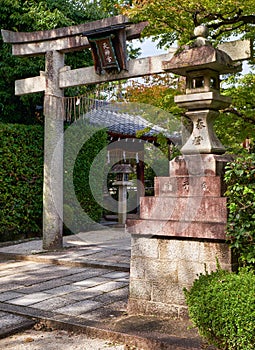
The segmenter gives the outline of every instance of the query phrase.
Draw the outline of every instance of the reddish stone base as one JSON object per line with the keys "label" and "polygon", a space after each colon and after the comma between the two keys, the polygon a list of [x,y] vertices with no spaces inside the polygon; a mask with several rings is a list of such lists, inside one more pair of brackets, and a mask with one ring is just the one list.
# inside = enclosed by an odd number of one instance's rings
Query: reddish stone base
{"label": "reddish stone base", "polygon": [[140,216],[139,220],[129,220],[127,224],[129,232],[132,234],[155,236],[181,237],[200,238],[222,240],[226,240],[225,230],[227,219],[226,197],[224,197],[225,187],[223,180],[224,165],[233,158],[232,157],[215,155],[193,155],[178,157],[170,162],[170,176],[155,178],[155,197],[142,197],[140,203]]}

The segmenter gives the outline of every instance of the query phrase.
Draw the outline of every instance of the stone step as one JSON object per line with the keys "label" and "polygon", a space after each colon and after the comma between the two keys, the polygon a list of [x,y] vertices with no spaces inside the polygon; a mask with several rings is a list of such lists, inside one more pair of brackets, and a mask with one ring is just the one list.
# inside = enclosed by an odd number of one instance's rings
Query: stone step
{"label": "stone step", "polygon": [[225,185],[219,176],[212,177],[198,176],[179,176],[177,177],[156,177],[154,181],[155,192],[155,196],[181,197],[200,196],[215,197],[219,197],[223,196],[226,189]]}
{"label": "stone step", "polygon": [[158,236],[165,237],[172,237],[205,239],[212,240],[226,240],[226,225],[223,223],[214,223],[186,221],[160,220],[128,220],[127,224],[129,233],[135,235],[149,236],[154,237]]}
{"label": "stone step", "polygon": [[227,221],[227,211],[226,204],[227,198],[221,197],[178,197],[142,197],[140,200],[140,219],[159,220],[185,221],[189,222],[194,221],[198,222],[217,223],[225,224]]}

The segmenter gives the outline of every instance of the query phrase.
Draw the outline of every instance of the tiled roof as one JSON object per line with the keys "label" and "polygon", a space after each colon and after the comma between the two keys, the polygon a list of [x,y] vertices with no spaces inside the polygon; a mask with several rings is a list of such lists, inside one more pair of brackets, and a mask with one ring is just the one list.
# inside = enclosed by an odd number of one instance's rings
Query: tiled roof
{"label": "tiled roof", "polygon": [[159,126],[153,124],[149,122],[144,118],[140,115],[135,112],[131,114],[127,112],[128,107],[132,113],[132,104],[130,109],[129,104],[117,103],[111,103],[104,101],[98,101],[97,104],[95,100],[95,108],[83,115],[83,120],[88,120],[90,124],[105,127],[113,134],[131,136],[136,137],[138,131],[146,130],[145,131],[142,138],[147,138],[154,137],[161,133],[171,140],[175,140],[179,138],[179,135],[170,135],[167,130]]}

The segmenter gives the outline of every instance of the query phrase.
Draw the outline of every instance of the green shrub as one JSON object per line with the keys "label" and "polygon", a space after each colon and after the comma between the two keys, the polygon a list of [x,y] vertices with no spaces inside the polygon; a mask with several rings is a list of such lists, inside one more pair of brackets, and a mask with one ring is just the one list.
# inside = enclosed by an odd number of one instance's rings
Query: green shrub
{"label": "green shrub", "polygon": [[240,255],[240,259],[243,264],[255,264],[255,153],[252,154],[247,154],[240,156],[226,166],[225,179],[227,186],[226,196],[228,197],[228,208],[229,212],[228,217],[227,235],[233,249]]}
{"label": "green shrub", "polygon": [[42,221],[42,202],[43,174],[43,128],[40,126],[30,126],[10,124],[0,124],[0,162],[1,166],[0,179],[0,241],[37,235],[41,235]]}
{"label": "green shrub", "polygon": [[246,268],[240,268],[239,273],[237,274],[219,269],[219,270],[210,274],[201,275],[194,282],[190,290],[184,289],[185,295],[190,317],[196,327],[198,328],[200,335],[206,338],[210,344],[216,345],[219,349],[230,350],[253,350],[255,346],[255,276],[253,271],[250,271]]}

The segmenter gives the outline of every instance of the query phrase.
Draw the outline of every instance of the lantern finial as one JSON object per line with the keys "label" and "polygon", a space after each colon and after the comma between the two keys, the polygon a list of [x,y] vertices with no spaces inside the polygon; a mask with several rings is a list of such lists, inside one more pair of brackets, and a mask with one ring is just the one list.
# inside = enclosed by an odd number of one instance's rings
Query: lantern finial
{"label": "lantern finial", "polygon": [[210,43],[207,39],[208,35],[209,37],[209,32],[208,28],[204,25],[200,25],[196,27],[195,26],[194,32],[195,38],[196,36],[195,46],[199,47],[202,46],[206,45],[210,45]]}

